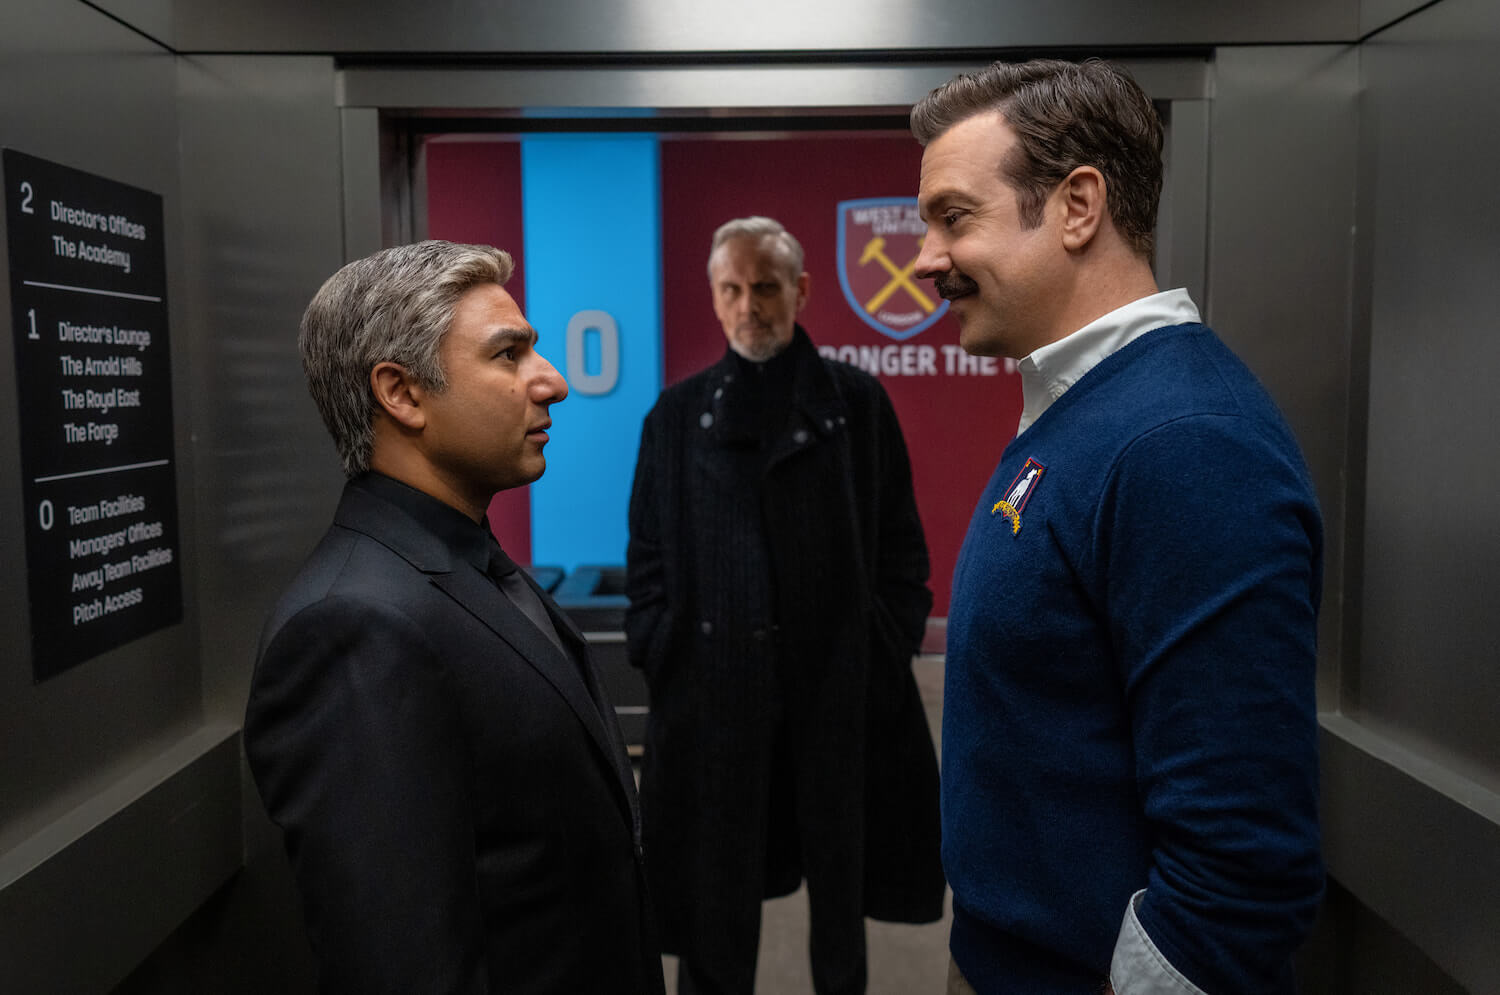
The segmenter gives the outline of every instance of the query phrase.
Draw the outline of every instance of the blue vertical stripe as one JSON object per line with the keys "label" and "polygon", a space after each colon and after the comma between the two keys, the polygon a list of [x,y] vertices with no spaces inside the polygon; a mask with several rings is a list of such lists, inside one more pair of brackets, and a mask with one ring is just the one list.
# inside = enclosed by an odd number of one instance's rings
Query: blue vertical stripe
{"label": "blue vertical stripe", "polygon": [[566,329],[578,311],[605,311],[616,322],[620,352],[618,382],[608,393],[590,396],[574,389],[566,401],[554,407],[546,474],[531,487],[532,562],[572,568],[585,563],[623,564],[627,537],[627,509],[641,422],[662,388],[662,350],[659,146],[652,135],[539,135],[522,140],[521,158],[527,316],[540,333],[539,349],[575,387],[575,378],[600,372],[602,335],[596,330],[585,332],[582,369],[567,369]]}

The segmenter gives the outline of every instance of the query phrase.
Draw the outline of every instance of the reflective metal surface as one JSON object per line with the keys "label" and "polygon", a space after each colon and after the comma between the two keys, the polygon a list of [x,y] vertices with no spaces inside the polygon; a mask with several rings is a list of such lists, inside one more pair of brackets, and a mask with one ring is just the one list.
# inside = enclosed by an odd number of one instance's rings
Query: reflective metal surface
{"label": "reflective metal surface", "polygon": [[1325,702],[1339,666],[1344,517],[1350,366],[1349,274],[1355,205],[1353,183],[1356,161],[1358,52],[1342,45],[1309,47],[1225,49],[1216,54],[1211,126],[1207,317],[1215,329],[1266,384],[1296,432],[1317,489],[1325,527],[1325,591],[1320,622],[1321,689]]}
{"label": "reflective metal surface", "polygon": [[[17,441],[14,416],[0,418],[0,459],[8,469],[0,495],[0,533],[8,568],[0,574],[0,626],[8,640],[0,671],[0,991],[107,991],[229,877],[242,859],[237,727],[204,725],[194,447],[194,407],[187,398],[195,336],[184,298],[176,59],[137,33],[79,2],[10,0],[0,12],[0,141],[24,152],[154,192],[163,197],[184,621],[114,649],[41,684],[32,684]],[[0,393],[14,404],[14,352],[0,348]],[[8,281],[0,281],[0,313],[10,318]]]}
{"label": "reflective metal surface", "polygon": [[[0,657],[0,853],[50,822],[105,783],[161,749],[198,720],[200,712],[197,623],[190,550],[194,545],[191,409],[181,391],[188,376],[191,335],[183,309],[180,250],[174,60],[128,30],[80,4],[12,0],[0,15],[0,142],[23,152],[158,193],[163,196],[171,354],[174,377],[175,447],[184,591],[184,621],[102,655],[42,684],[33,684],[22,515],[34,512],[20,507],[19,448],[13,411],[0,418],[0,461],[8,468],[0,492],[0,537],[8,567],[0,573],[0,629],[6,633],[7,649]],[[15,354],[9,344],[0,349],[0,395],[14,405]],[[10,328],[9,280],[0,280],[0,318]]]}
{"label": "reflective metal surface", "polygon": [[[517,68],[438,66],[347,66],[340,72],[340,101],[343,106],[392,109],[492,111],[516,115],[535,108],[647,109],[654,113],[771,109],[903,109],[957,73],[987,64],[988,57],[917,65],[892,60],[878,65],[745,63],[730,65],[645,66],[626,69],[599,64]],[[1207,95],[1208,63],[1204,58],[1188,55],[1154,59],[1120,59],[1155,100],[1202,98]]]}
{"label": "reflective metal surface", "polygon": [[797,0],[761,0],[755,4],[722,0],[554,0],[548,3],[497,3],[492,0],[460,0],[440,5],[344,0],[195,0],[178,5],[175,32],[181,48],[194,51],[527,53],[745,52],[1029,48],[1062,46],[1090,48],[1141,45],[1185,45],[1353,40],[1358,22],[1359,0],[1331,0],[1310,4],[1292,0],[1253,0],[1232,4],[1202,3],[1195,0],[1141,0],[1135,3],[1091,0],[1051,3],[1041,0],[832,0],[814,5]]}
{"label": "reflective metal surface", "polygon": [[[1500,266],[1500,187],[1463,178],[1487,175],[1500,146],[1500,111],[1492,97],[1495,60],[1500,56],[1500,8],[1483,0],[1443,0],[1377,36],[1362,48],[1363,96],[1361,150],[1368,286],[1360,286],[1369,320],[1368,455],[1364,486],[1363,559],[1358,670],[1346,684],[1345,707],[1350,716],[1399,751],[1387,763],[1400,772],[1367,780],[1341,817],[1362,828],[1379,823],[1390,849],[1332,853],[1349,887],[1473,991],[1491,991],[1500,980],[1500,821],[1500,726],[1494,721],[1500,690],[1500,528],[1496,527],[1493,495],[1500,486],[1500,402],[1492,380],[1500,355],[1493,289]],[[1346,769],[1330,765],[1325,775],[1337,784]]]}
{"label": "reflective metal surface", "polygon": [[332,106],[333,72],[329,60],[309,57],[247,58],[229,56],[182,60],[180,105],[184,168],[182,182],[188,320],[196,332],[190,400],[198,428],[197,508],[201,525],[200,586],[206,606],[204,671],[207,708],[236,723],[241,717],[261,623],[282,587],[327,525],[343,482],[333,447],[308,394],[296,345],[301,314],[320,284],[342,264],[340,113]]}

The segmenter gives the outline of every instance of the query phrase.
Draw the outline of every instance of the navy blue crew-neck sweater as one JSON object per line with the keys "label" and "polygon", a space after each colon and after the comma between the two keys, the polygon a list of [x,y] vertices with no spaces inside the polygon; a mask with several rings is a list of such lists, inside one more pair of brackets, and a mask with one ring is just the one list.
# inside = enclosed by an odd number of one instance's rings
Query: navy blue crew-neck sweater
{"label": "navy blue crew-neck sweater", "polygon": [[953,957],[977,993],[1099,993],[1131,894],[1146,889],[1136,913],[1164,959],[1199,987],[1213,993],[1292,991],[1290,956],[1308,931],[1323,887],[1316,808],[1315,627],[1321,580],[1321,524],[1313,490],[1295,440],[1263,387],[1208,328],[1192,323],[1153,330],[1099,363],[1008,446],[976,509],[957,564],[948,626],[942,761],[943,859],[954,896]]}

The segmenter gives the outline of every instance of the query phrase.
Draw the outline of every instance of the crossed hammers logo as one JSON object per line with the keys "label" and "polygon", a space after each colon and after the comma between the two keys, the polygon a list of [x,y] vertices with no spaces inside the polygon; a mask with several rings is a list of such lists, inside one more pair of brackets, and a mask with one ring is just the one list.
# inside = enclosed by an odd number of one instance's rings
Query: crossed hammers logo
{"label": "crossed hammers logo", "polygon": [[913,281],[911,276],[919,255],[915,255],[904,267],[900,268],[885,254],[885,239],[881,236],[874,236],[865,246],[859,259],[859,265],[864,266],[876,260],[892,277],[864,306],[867,313],[873,314],[899,289],[904,288],[913,299],[928,313],[932,312],[936,305]]}

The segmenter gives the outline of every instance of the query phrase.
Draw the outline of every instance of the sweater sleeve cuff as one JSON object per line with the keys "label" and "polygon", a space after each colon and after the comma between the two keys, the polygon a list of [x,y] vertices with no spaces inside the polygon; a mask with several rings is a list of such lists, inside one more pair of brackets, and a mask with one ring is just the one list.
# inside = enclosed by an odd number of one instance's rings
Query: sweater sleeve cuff
{"label": "sweater sleeve cuff", "polygon": [[1145,893],[1144,888],[1134,894],[1128,904],[1113,954],[1109,973],[1111,985],[1117,995],[1207,995],[1167,961],[1144,930],[1136,914],[1136,907]]}

